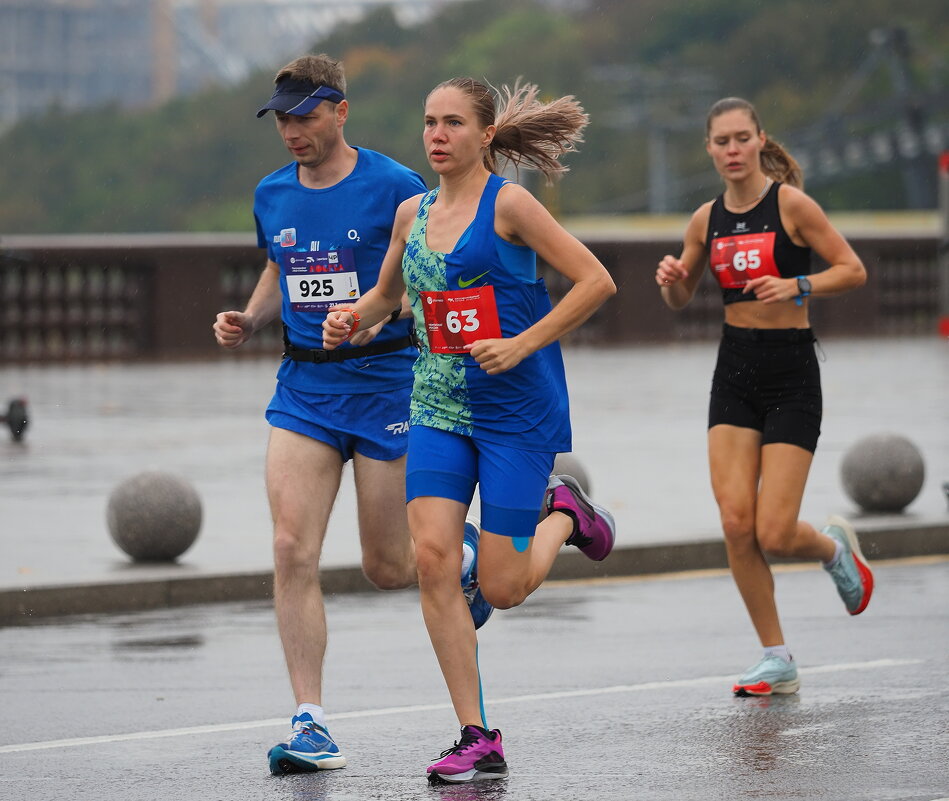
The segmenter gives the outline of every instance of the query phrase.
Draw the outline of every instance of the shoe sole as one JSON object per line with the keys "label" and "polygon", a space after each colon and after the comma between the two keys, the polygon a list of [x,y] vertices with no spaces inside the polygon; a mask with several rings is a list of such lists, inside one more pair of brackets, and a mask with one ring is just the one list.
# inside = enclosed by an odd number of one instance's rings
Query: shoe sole
{"label": "shoe sole", "polygon": [[863,596],[859,607],[852,611],[848,609],[849,614],[853,616],[857,615],[864,611],[868,605],[874,588],[874,581],[873,574],[863,554],[854,528],[848,521],[837,515],[831,515],[828,519],[826,526],[834,526],[840,528],[843,532],[855,561],[863,590]]}
{"label": "shoe sole", "polygon": [[611,538],[610,544],[605,554],[598,557],[589,556],[582,548],[580,550],[591,559],[595,561],[602,561],[610,554],[615,544],[615,521],[612,515],[609,511],[593,502],[585,493],[575,478],[569,475],[560,475],[556,477],[561,483],[569,487],[576,492],[582,502],[592,509],[595,515],[598,515],[606,521]]}
{"label": "shoe sole", "polygon": [[346,766],[347,761],[345,756],[327,756],[310,761],[311,757],[301,757],[276,746],[268,755],[271,773],[275,775],[284,775],[295,773],[316,772],[322,770],[340,769]]}
{"label": "shoe sole", "polygon": [[475,769],[458,774],[442,774],[434,772],[428,774],[428,780],[430,784],[451,784],[466,783],[478,781],[503,779],[508,777],[509,773],[506,766],[498,771],[487,772]]}
{"label": "shoe sole", "polygon": [[[479,589],[478,589],[475,596],[469,605],[469,609],[475,629],[477,630],[484,626],[490,618],[495,608],[489,604],[484,598]],[[475,616],[475,612],[476,608],[476,604],[479,604],[479,598],[481,603],[488,608],[487,614],[480,620]]]}
{"label": "shoe sole", "polygon": [[800,680],[796,678],[790,681],[780,682],[770,685],[766,682],[762,682],[752,685],[735,685],[732,692],[739,697],[757,697],[796,693],[800,687]]}

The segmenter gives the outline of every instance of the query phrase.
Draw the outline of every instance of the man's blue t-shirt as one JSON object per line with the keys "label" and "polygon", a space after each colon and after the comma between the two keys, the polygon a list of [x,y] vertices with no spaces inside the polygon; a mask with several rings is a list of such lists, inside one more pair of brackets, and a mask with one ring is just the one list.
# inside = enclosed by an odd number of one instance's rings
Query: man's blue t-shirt
{"label": "man's blue t-shirt", "polygon": [[[264,178],[257,186],[253,205],[259,244],[281,270],[282,316],[291,343],[298,348],[322,348],[322,326],[328,306],[354,301],[376,284],[381,265],[389,244],[395,213],[402,200],[427,191],[421,176],[378,152],[359,147],[356,165],[351,174],[330,188],[312,189],[302,186],[297,178],[297,163],[291,163]],[[291,388],[312,393],[337,392],[355,394],[376,392],[411,385],[416,349],[409,347],[391,353],[320,365],[284,359],[277,374],[278,380]],[[380,343],[407,336],[412,323],[408,319],[385,325],[373,342]]]}

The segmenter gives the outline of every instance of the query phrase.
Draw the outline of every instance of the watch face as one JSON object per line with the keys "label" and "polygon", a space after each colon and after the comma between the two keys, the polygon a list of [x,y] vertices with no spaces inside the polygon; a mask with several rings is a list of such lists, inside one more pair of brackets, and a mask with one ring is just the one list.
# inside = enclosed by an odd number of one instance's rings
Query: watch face
{"label": "watch face", "polygon": [[801,295],[808,294],[811,292],[811,284],[808,278],[802,278],[797,279],[798,290]]}

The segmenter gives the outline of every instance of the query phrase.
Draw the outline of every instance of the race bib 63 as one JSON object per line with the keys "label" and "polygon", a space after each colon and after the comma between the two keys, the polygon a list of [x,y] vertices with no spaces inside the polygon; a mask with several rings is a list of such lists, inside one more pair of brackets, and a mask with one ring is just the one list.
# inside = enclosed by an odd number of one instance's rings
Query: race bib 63
{"label": "race bib 63", "polygon": [[468,290],[420,292],[430,350],[434,353],[449,354],[465,354],[477,340],[502,337],[493,287],[489,285]]}

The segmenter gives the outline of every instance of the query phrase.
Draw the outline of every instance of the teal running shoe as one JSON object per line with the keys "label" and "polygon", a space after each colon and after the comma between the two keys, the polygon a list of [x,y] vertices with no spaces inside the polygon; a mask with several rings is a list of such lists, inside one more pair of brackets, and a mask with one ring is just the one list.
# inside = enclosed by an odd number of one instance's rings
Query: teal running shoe
{"label": "teal running shoe", "polygon": [[733,687],[733,693],[737,696],[769,696],[773,694],[791,694],[797,692],[800,686],[796,665],[793,660],[789,663],[778,656],[765,656],[756,664],[747,670]]}
{"label": "teal running shoe", "polygon": [[315,723],[309,712],[292,718],[292,732],[287,742],[277,744],[268,752],[268,756],[271,773],[275,775],[343,768],[346,764],[346,758],[341,754],[337,745],[324,727]]}
{"label": "teal running shoe", "polygon": [[480,520],[470,514],[465,520],[463,547],[463,557],[461,581],[462,589],[476,629],[484,625],[495,608],[485,600],[481,591],[477,576],[477,556],[480,537]]}
{"label": "teal running shoe", "polygon": [[833,567],[825,564],[824,568],[831,576],[850,615],[857,615],[865,610],[870,600],[874,586],[873,574],[862,553],[856,533],[851,524],[841,517],[835,515],[830,517],[822,532],[841,544],[843,549]]}

